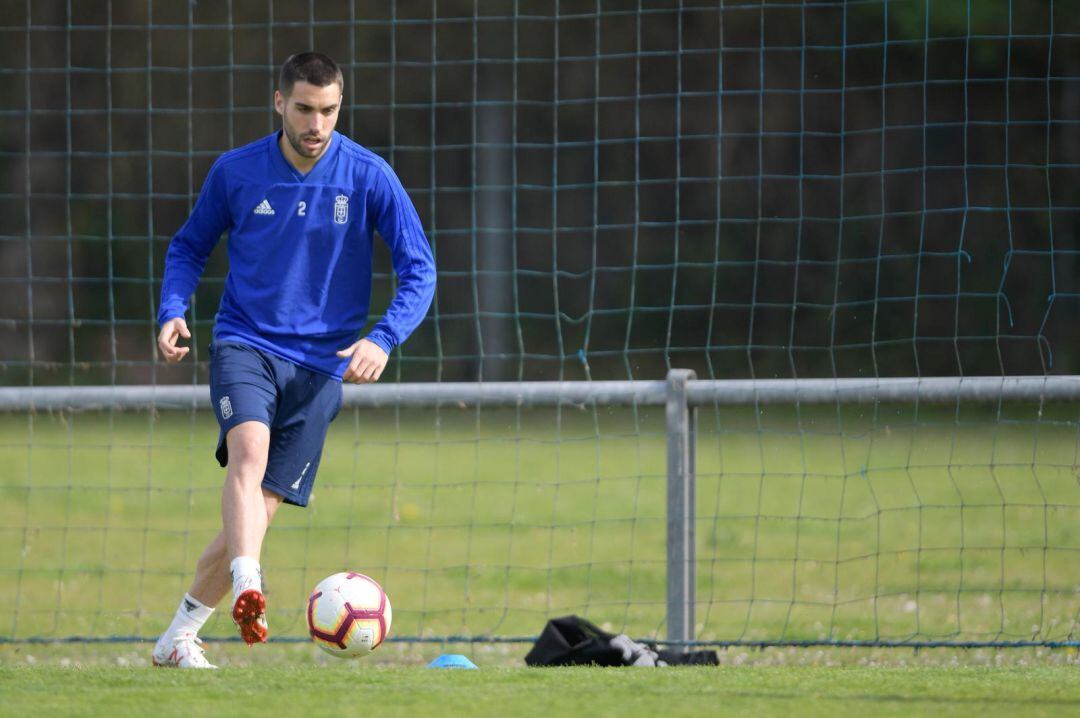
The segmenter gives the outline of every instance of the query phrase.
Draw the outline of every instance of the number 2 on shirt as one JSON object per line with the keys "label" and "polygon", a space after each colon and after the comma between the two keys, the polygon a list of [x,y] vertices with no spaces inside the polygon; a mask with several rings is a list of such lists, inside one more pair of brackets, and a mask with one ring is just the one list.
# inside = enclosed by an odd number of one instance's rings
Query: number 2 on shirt
{"label": "number 2 on shirt", "polygon": [[307,205],[306,201],[300,201],[298,204],[298,208],[297,215],[302,217],[306,215],[306,209]]}

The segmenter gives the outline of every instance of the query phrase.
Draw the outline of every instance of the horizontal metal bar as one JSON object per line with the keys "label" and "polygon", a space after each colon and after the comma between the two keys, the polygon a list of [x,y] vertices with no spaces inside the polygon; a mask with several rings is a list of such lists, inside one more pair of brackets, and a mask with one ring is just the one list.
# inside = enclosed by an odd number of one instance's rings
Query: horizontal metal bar
{"label": "horizontal metal bar", "polygon": [[[902,649],[947,648],[975,649],[980,648],[1023,648],[1038,647],[1055,649],[1060,648],[1080,648],[1080,640],[1009,640],[1003,639],[969,640],[930,639],[910,640],[871,639],[861,640],[798,639],[754,640],[732,639],[719,639],[704,641],[689,641],[678,644],[688,648],[701,647],[730,648],[845,648],[879,648]],[[677,645],[669,641],[657,641],[662,645]]]}
{"label": "horizontal metal bar", "polygon": [[210,394],[208,385],[131,385],[127,386],[28,387],[14,387],[0,388],[0,411],[105,410],[176,409],[210,409]]}
{"label": "horizontal metal bar", "polygon": [[[35,636],[13,638],[0,636],[0,645],[55,644],[107,644],[130,643],[154,643],[159,636],[116,635],[102,636],[83,636],[75,635],[59,637]],[[490,644],[501,643],[533,643],[537,636],[495,636],[479,634],[474,635],[420,636],[388,636],[385,642],[390,644],[397,643],[451,644],[480,643]],[[272,643],[309,643],[313,640],[308,636],[274,636],[269,639]],[[239,643],[243,640],[237,635],[231,636],[200,636],[201,640],[207,643]]]}
{"label": "horizontal metal bar", "polygon": [[[899,649],[954,648],[970,649],[983,648],[1021,648],[1038,647],[1055,649],[1066,648],[1080,648],[1080,640],[1016,640],[998,639],[976,640],[891,640],[883,639],[849,640],[812,639],[806,640],[790,639],[762,640],[724,639],[700,641],[674,641],[651,637],[633,638],[637,642],[679,647],[748,648],[758,649],[776,647],[815,648],[890,648]],[[450,635],[446,636],[407,636],[389,636],[386,642],[390,644],[524,644],[536,642],[537,636]],[[0,645],[67,644],[106,644],[153,643],[159,636],[113,635],[109,636],[69,636],[59,637],[33,636],[20,638],[0,637]],[[311,639],[305,636],[271,637],[271,643],[308,643]],[[202,637],[206,643],[240,643],[240,636]]]}
{"label": "horizontal metal bar", "polygon": [[[467,382],[348,385],[344,387],[344,406],[365,408],[453,406],[473,406],[514,407],[598,404],[603,405],[663,405],[665,401],[665,381],[650,381],[544,382]],[[210,409],[210,394],[208,385],[161,386],[134,385],[130,386],[40,387],[16,387],[0,388],[0,411],[63,410]]]}
{"label": "horizontal metal bar", "polygon": [[363,407],[424,407],[436,405],[525,407],[531,406],[584,405],[664,405],[666,398],[666,381],[575,381],[561,382],[540,381],[526,382],[403,383],[394,385],[345,386],[345,405]]}
{"label": "horizontal metal bar", "polygon": [[1080,376],[945,377],[907,378],[777,379],[696,381],[688,383],[687,398],[690,405],[818,404],[837,403],[847,404],[886,403],[986,403],[1026,401],[1072,401],[1080,399]]}
{"label": "horizontal metal bar", "polygon": [[[909,403],[985,403],[1025,401],[1080,401],[1080,376],[1013,376],[1009,377],[968,377],[716,380],[698,380],[687,382],[687,398],[689,406],[720,405],[866,403],[882,402]],[[344,406],[363,408],[455,406],[521,407],[598,405],[602,406],[659,405],[665,404],[665,381],[491,382],[408,383],[344,386]],[[129,386],[37,387],[0,387],[0,411],[187,409],[209,409],[209,388],[205,385],[137,385]]]}

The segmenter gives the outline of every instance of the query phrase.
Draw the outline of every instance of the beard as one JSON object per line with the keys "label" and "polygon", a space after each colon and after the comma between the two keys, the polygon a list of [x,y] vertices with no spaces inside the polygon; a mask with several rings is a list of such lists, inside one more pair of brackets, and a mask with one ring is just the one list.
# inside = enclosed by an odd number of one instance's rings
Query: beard
{"label": "beard", "polygon": [[300,136],[291,128],[287,122],[283,122],[283,129],[286,137],[289,143],[297,154],[303,157],[316,157],[324,150],[328,139],[319,138],[321,143],[313,149],[312,149],[303,144],[303,139],[308,138],[316,138],[316,135],[308,135]]}

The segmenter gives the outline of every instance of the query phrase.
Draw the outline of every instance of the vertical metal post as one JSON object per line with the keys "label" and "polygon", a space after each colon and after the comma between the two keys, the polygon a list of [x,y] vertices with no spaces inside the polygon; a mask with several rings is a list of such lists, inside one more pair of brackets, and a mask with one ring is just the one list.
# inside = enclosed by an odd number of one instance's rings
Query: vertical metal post
{"label": "vertical metal post", "polygon": [[693,641],[694,635],[695,565],[695,465],[696,409],[689,407],[687,400],[687,383],[697,378],[693,370],[671,369],[667,376],[666,399],[667,449],[667,612],[668,641]]}

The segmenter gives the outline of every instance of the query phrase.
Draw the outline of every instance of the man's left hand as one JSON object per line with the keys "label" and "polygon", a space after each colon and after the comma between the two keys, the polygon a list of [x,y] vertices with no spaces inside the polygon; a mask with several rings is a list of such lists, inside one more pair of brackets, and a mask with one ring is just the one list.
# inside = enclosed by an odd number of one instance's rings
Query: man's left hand
{"label": "man's left hand", "polygon": [[343,376],[341,381],[356,383],[373,383],[379,379],[388,361],[388,354],[375,343],[366,339],[361,339],[352,345],[337,352],[337,356],[344,358],[352,358]]}

